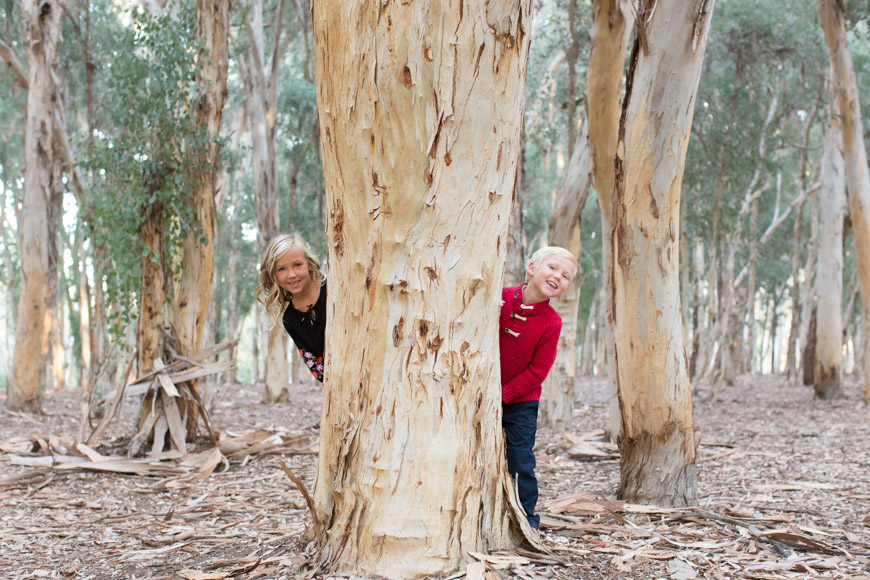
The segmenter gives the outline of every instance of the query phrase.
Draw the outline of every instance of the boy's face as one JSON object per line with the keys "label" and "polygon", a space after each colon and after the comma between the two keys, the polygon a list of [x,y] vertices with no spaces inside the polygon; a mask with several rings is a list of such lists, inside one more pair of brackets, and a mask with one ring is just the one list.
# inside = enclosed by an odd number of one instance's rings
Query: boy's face
{"label": "boy's face", "polygon": [[528,285],[548,299],[559,297],[566,291],[575,273],[575,266],[569,259],[559,256],[547,256],[537,265],[530,264],[526,270],[529,276]]}

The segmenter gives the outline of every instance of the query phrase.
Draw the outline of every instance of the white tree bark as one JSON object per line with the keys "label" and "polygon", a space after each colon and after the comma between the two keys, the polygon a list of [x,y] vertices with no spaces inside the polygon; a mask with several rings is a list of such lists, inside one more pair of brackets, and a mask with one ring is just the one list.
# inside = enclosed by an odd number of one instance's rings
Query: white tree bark
{"label": "white tree bark", "polygon": [[617,385],[621,414],[621,470],[619,495],[630,501],[663,505],[693,505],[696,495],[696,449],[690,384],[683,340],[679,287],[679,252],[681,183],[697,91],[713,8],[712,0],[642,2],[638,20],[639,28],[631,59],[617,151],[614,203],[613,270]]}
{"label": "white tree bark", "polygon": [[840,376],[843,337],[842,324],[843,248],[843,220],[846,208],[845,173],[842,145],[837,115],[832,115],[832,122],[825,134],[821,171],[819,245],[819,259],[816,283],[817,306],[816,349],[814,379],[814,390],[817,398],[830,399],[842,396]]}
{"label": "white tree bark", "polygon": [[[856,77],[845,29],[845,8],[843,0],[819,0],[819,11],[834,73],[834,93],[841,116],[841,128],[851,217],[857,256],[858,271],[861,288],[863,320],[862,337],[870,336],[870,269],[870,176],[865,145],[863,139],[863,129]],[[864,371],[864,389],[865,403],[870,403],[870,340],[863,340],[862,367]]]}
{"label": "white tree bark", "polygon": [[27,52],[29,73],[27,110],[24,140],[24,162],[25,168],[22,207],[19,218],[19,253],[22,281],[17,320],[15,350],[12,372],[7,389],[7,408],[36,412],[40,411],[39,390],[41,348],[48,290],[48,201],[50,197],[53,161],[54,102],[57,98],[57,86],[54,69],[56,64],[58,47],[61,41],[61,26],[64,4],[61,0],[39,2],[25,2],[21,4],[23,37]]}
{"label": "white tree bark", "polygon": [[454,570],[472,552],[508,547],[516,540],[507,516],[515,514],[506,502],[497,331],[505,244],[520,141],[532,6],[531,0],[463,0],[365,4],[326,0],[313,3],[315,67],[327,201],[330,275],[325,383],[321,428],[321,446],[314,497],[322,527],[320,557],[326,566],[392,577],[417,577]]}

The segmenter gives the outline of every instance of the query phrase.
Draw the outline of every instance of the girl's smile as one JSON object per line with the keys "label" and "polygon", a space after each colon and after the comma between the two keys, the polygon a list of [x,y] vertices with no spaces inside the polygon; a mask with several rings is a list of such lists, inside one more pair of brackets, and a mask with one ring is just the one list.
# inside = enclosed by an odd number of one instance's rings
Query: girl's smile
{"label": "girl's smile", "polygon": [[308,267],[308,263],[302,250],[297,247],[291,247],[275,261],[275,279],[280,288],[295,295],[305,294],[310,288],[312,281]]}

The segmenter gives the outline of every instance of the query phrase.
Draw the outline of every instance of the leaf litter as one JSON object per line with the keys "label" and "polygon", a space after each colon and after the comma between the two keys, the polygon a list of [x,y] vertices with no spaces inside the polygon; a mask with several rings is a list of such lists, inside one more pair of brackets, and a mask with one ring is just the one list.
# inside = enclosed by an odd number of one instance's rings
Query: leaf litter
{"label": "leaf litter", "polygon": [[[870,580],[870,411],[860,405],[860,388],[854,377],[845,383],[846,399],[830,402],[814,401],[811,388],[786,384],[784,377],[744,377],[712,398],[703,393],[695,399],[696,428],[700,437],[698,505],[678,509],[630,504],[613,496],[619,477],[618,448],[603,439],[607,404],[606,386],[602,378],[579,378],[572,432],[556,433],[540,428],[537,446],[542,542],[550,554],[522,550],[469,555],[468,567],[444,578],[501,579],[762,579],[821,578]],[[43,417],[0,410],[0,578],[199,580],[241,579],[354,578],[343,574],[324,575],[310,567],[315,552],[309,542],[312,517],[305,490],[314,484],[321,389],[311,384],[293,385],[293,403],[261,404],[262,386],[220,384],[210,418],[214,437],[202,435],[183,456],[172,449],[137,458],[126,457],[138,413],[136,405],[122,405],[117,391],[105,401],[116,419],[100,422],[98,438],[77,439],[82,430],[80,394],[68,391],[46,399]]]}

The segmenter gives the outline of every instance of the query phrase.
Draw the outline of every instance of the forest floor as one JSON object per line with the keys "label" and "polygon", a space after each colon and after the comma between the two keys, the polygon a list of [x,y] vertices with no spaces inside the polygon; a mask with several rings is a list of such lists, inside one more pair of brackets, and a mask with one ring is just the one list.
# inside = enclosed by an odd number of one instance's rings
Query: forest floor
{"label": "forest floor", "polygon": [[[637,579],[803,578],[870,579],[870,410],[862,405],[860,388],[854,377],[846,380],[844,399],[827,402],[814,400],[811,388],[789,385],[783,377],[746,376],[714,396],[700,392],[694,407],[699,446],[698,506],[683,510],[651,509],[615,501],[620,466],[596,432],[606,427],[606,384],[599,378],[579,378],[573,425],[570,434],[539,430],[538,474],[541,491],[542,537],[551,554],[540,558],[527,554],[490,556],[482,578]],[[0,411],[0,579],[187,579],[192,580],[321,578],[308,570],[310,548],[304,539],[310,516],[302,495],[280,467],[282,459],[311,488],[314,480],[320,400],[319,386],[294,385],[292,403],[262,405],[260,388],[250,385],[221,385],[210,421],[225,436],[261,443],[219,465],[209,477],[199,478],[196,472],[157,477],[15,465],[11,462],[39,455],[38,448],[62,449],[80,432],[79,394],[67,392],[45,398],[43,417]],[[128,400],[96,450],[106,455],[119,454],[134,425],[135,404]]]}

